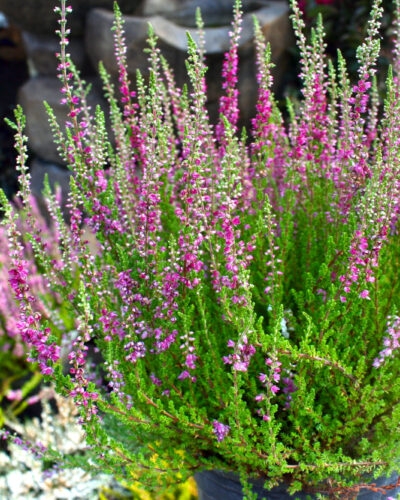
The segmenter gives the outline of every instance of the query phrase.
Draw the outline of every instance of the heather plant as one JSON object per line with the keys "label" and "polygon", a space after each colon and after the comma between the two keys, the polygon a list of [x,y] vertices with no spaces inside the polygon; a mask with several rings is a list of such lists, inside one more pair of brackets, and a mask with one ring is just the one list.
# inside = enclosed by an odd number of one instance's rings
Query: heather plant
{"label": "heather plant", "polygon": [[[9,252],[7,233],[5,227],[0,227],[0,378],[1,382],[0,399],[0,427],[4,424],[5,420],[15,417],[25,410],[28,406],[36,403],[39,399],[38,395],[34,394],[42,380],[41,368],[45,370],[47,358],[42,359],[38,366],[29,362],[29,346],[20,331],[19,314],[19,309],[9,285],[9,272],[12,266],[11,256]],[[61,297],[48,291],[47,282],[44,278],[34,256],[32,246],[27,238],[27,228],[25,216],[22,212],[18,223],[18,228],[21,238],[25,237],[24,248],[22,256],[26,272],[26,280],[35,296],[35,302],[32,308],[34,313],[39,314],[51,324],[53,334],[60,340],[67,341],[67,332],[73,332],[74,320],[70,317]],[[56,248],[53,243],[54,237],[53,230],[46,222],[38,208],[35,198],[31,196],[29,200],[31,216],[35,218],[36,224],[42,235],[42,240],[48,253],[53,258],[55,263],[58,256]]]}
{"label": "heather plant", "polygon": [[[45,240],[29,210],[29,175],[25,165],[22,111],[15,112],[20,154],[20,197],[34,255],[52,292],[63,299],[77,319],[79,332],[68,354],[68,371],[60,362],[56,336],[43,314],[35,309],[37,297],[30,285],[16,212],[4,199],[11,260],[10,281],[19,309],[19,332],[45,377],[55,382],[58,392],[75,400],[90,449],[91,464],[132,481],[139,480],[153,488],[207,468],[238,472],[245,486],[250,477],[262,477],[267,488],[283,481],[298,489],[346,495],[357,493],[367,474],[383,475],[396,469],[400,439],[399,281],[397,275],[400,252],[398,224],[400,202],[399,137],[400,1],[396,1],[394,60],[387,77],[385,102],[380,104],[374,83],[379,47],[380,0],[374,1],[365,39],[357,51],[358,78],[351,84],[344,59],[339,52],[337,68],[325,56],[324,30],[320,22],[307,41],[300,10],[293,0],[292,18],[301,58],[303,98],[297,106],[288,102],[288,123],[283,120],[271,90],[272,81],[270,51],[255,20],[255,47],[259,89],[255,116],[248,130],[238,131],[238,44],[241,22],[240,2],[236,1],[230,47],[223,68],[223,87],[218,124],[211,124],[206,107],[205,58],[199,17],[199,46],[189,36],[187,69],[190,86],[178,89],[172,71],[159,50],[154,32],[149,31],[149,81],[138,72],[135,90],[128,79],[122,17],[116,6],[114,31],[116,56],[120,70],[117,90],[104,68],[100,68],[110,108],[111,136],[106,133],[106,118],[100,109],[91,110],[86,103],[87,86],[79,77],[67,53],[68,37],[66,18],[69,8],[61,1],[59,71],[62,99],[69,110],[69,120],[60,126],[48,107],[58,151],[72,171],[69,205],[70,226],[65,223],[55,196],[47,188],[46,195],[55,230],[53,243],[59,250],[56,266],[46,249]],[[87,362],[89,345],[95,343],[106,383],[96,383]],[[95,243],[89,244],[86,228],[93,232]]]}

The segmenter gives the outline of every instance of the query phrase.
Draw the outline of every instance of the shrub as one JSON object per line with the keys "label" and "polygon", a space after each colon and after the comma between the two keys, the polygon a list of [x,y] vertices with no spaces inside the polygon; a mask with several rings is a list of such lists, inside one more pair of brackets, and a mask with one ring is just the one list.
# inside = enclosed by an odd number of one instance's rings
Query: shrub
{"label": "shrub", "polygon": [[[37,366],[31,363],[26,359],[29,353],[29,346],[24,342],[19,329],[19,310],[9,284],[9,277],[8,273],[12,266],[12,261],[8,246],[7,230],[0,226],[0,378],[1,382],[0,399],[2,406],[0,410],[0,426],[4,425],[5,419],[11,419],[21,413],[30,405],[38,402],[38,396],[33,393],[42,380],[42,376]],[[62,336],[66,341],[74,326],[74,320],[66,314],[67,311],[60,296],[49,292],[46,280],[41,273],[41,268],[37,264],[31,244],[26,236],[27,228],[25,216],[22,212],[17,224],[24,250],[22,256],[27,274],[26,279],[29,286],[35,296],[35,302],[32,308],[33,312],[42,316],[51,325],[53,333],[59,340]],[[35,199],[32,195],[29,199],[31,217],[34,217],[48,255],[52,257],[55,266],[57,257],[56,248],[53,243],[54,237],[53,229],[48,225],[38,209]]]}
{"label": "shrub", "polygon": [[[362,482],[365,472],[385,473],[395,469],[399,446],[400,389],[398,244],[399,184],[399,21],[400,3],[396,3],[394,67],[388,73],[386,101],[381,108],[373,82],[379,50],[380,0],[374,2],[365,40],[358,50],[358,80],[351,85],[340,53],[337,68],[324,57],[323,27],[320,22],[307,43],[300,11],[293,1],[293,23],[301,55],[303,99],[297,108],[288,103],[289,123],[284,123],[271,91],[270,54],[256,21],[255,30],[259,92],[257,108],[250,130],[237,131],[237,47],[241,20],[239,0],[236,4],[230,48],[225,59],[219,122],[212,126],[207,115],[203,47],[189,38],[187,68],[191,87],[177,89],[170,67],[160,53],[152,30],[149,34],[150,81],[137,74],[137,94],[127,78],[122,16],[116,7],[115,48],[119,69],[119,101],[107,73],[101,69],[109,105],[113,136],[107,137],[104,114],[98,108],[93,114],[86,104],[86,89],[67,54],[66,3],[61,6],[61,47],[59,68],[63,98],[71,117],[63,129],[48,110],[59,150],[73,172],[69,202],[71,226],[65,225],[54,195],[46,190],[60,256],[55,267],[33,217],[28,217],[33,250],[53,293],[61,296],[77,319],[79,334],[69,353],[69,374],[63,373],[55,337],[41,313],[32,314],[36,300],[27,280],[27,270],[14,210],[4,201],[12,261],[10,281],[20,308],[20,333],[47,378],[55,381],[59,392],[76,400],[94,461],[106,471],[155,486],[174,477],[183,478],[200,469],[218,468],[241,473],[241,477],[263,477],[269,487],[285,478],[295,492],[300,486],[347,492],[346,485]],[[86,359],[89,341],[95,343],[102,356],[109,390],[89,380]],[[21,154],[21,204],[29,211],[29,177]],[[87,242],[82,225],[90,227],[98,242],[95,248]],[[16,111],[18,136],[23,150],[22,114]]]}

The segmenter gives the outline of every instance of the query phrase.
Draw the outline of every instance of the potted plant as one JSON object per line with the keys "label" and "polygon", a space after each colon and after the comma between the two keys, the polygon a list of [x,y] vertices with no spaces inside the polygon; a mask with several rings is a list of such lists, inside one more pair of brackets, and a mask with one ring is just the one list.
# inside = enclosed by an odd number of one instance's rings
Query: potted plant
{"label": "potted plant", "polygon": [[[271,499],[278,484],[291,493],[352,497],[359,492],[395,495],[397,465],[400,436],[399,281],[396,274],[400,255],[398,224],[400,202],[399,137],[400,2],[396,2],[394,65],[387,78],[385,104],[378,103],[375,62],[379,53],[380,0],[374,1],[365,42],[358,48],[359,76],[356,84],[349,83],[344,59],[339,55],[338,69],[325,60],[322,22],[315,28],[310,43],[304,38],[301,13],[293,0],[293,23],[301,55],[304,100],[288,104],[287,120],[283,118],[271,91],[270,55],[256,22],[255,39],[259,93],[255,116],[248,131],[237,131],[237,51],[241,20],[240,1],[236,2],[230,48],[225,59],[219,121],[214,126],[207,118],[204,51],[189,38],[187,68],[191,87],[178,89],[150,28],[149,37],[151,77],[147,83],[138,73],[136,94],[127,78],[121,14],[116,7],[115,49],[120,71],[118,100],[106,72],[102,70],[114,137],[108,139],[102,110],[91,111],[86,104],[86,90],[67,54],[66,12],[68,8],[62,0],[60,71],[63,100],[70,110],[65,132],[48,110],[58,148],[73,172],[69,199],[70,225],[65,224],[55,197],[47,191],[60,254],[56,267],[47,252],[34,218],[27,215],[35,257],[48,280],[50,289],[63,297],[78,320],[79,333],[69,353],[69,374],[59,363],[54,337],[43,335],[44,319],[31,311],[35,299],[28,285],[14,208],[3,199],[12,259],[9,279],[20,308],[20,330],[31,348],[31,360],[48,356],[43,371],[61,394],[75,399],[90,448],[90,466],[155,487],[196,473],[201,487],[204,470],[224,471],[223,480],[239,478],[248,499],[252,488]],[[29,212],[29,175],[25,166],[22,110],[16,110],[16,126],[19,141],[22,203]],[[94,343],[102,356],[97,384],[86,361],[89,343]],[[90,227],[97,244],[89,244],[83,226]],[[227,489],[222,498],[236,498]]]}

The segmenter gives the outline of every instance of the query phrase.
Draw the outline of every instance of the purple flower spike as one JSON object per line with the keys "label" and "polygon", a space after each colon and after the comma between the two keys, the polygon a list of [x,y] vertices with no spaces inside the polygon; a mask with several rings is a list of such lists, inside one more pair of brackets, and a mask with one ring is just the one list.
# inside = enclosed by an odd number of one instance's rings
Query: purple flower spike
{"label": "purple flower spike", "polygon": [[219,442],[223,441],[230,430],[230,426],[221,423],[215,420],[213,422],[213,431],[214,433],[217,437],[217,441]]}

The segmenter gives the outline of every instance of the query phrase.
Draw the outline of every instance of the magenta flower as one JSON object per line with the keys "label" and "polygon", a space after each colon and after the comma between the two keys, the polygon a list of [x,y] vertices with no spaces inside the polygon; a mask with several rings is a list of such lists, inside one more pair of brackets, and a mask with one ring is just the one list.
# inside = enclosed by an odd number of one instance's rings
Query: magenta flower
{"label": "magenta flower", "polygon": [[226,425],[223,424],[215,420],[214,420],[212,424],[213,426],[213,431],[217,438],[218,443],[219,442],[223,441],[230,430],[230,426]]}

